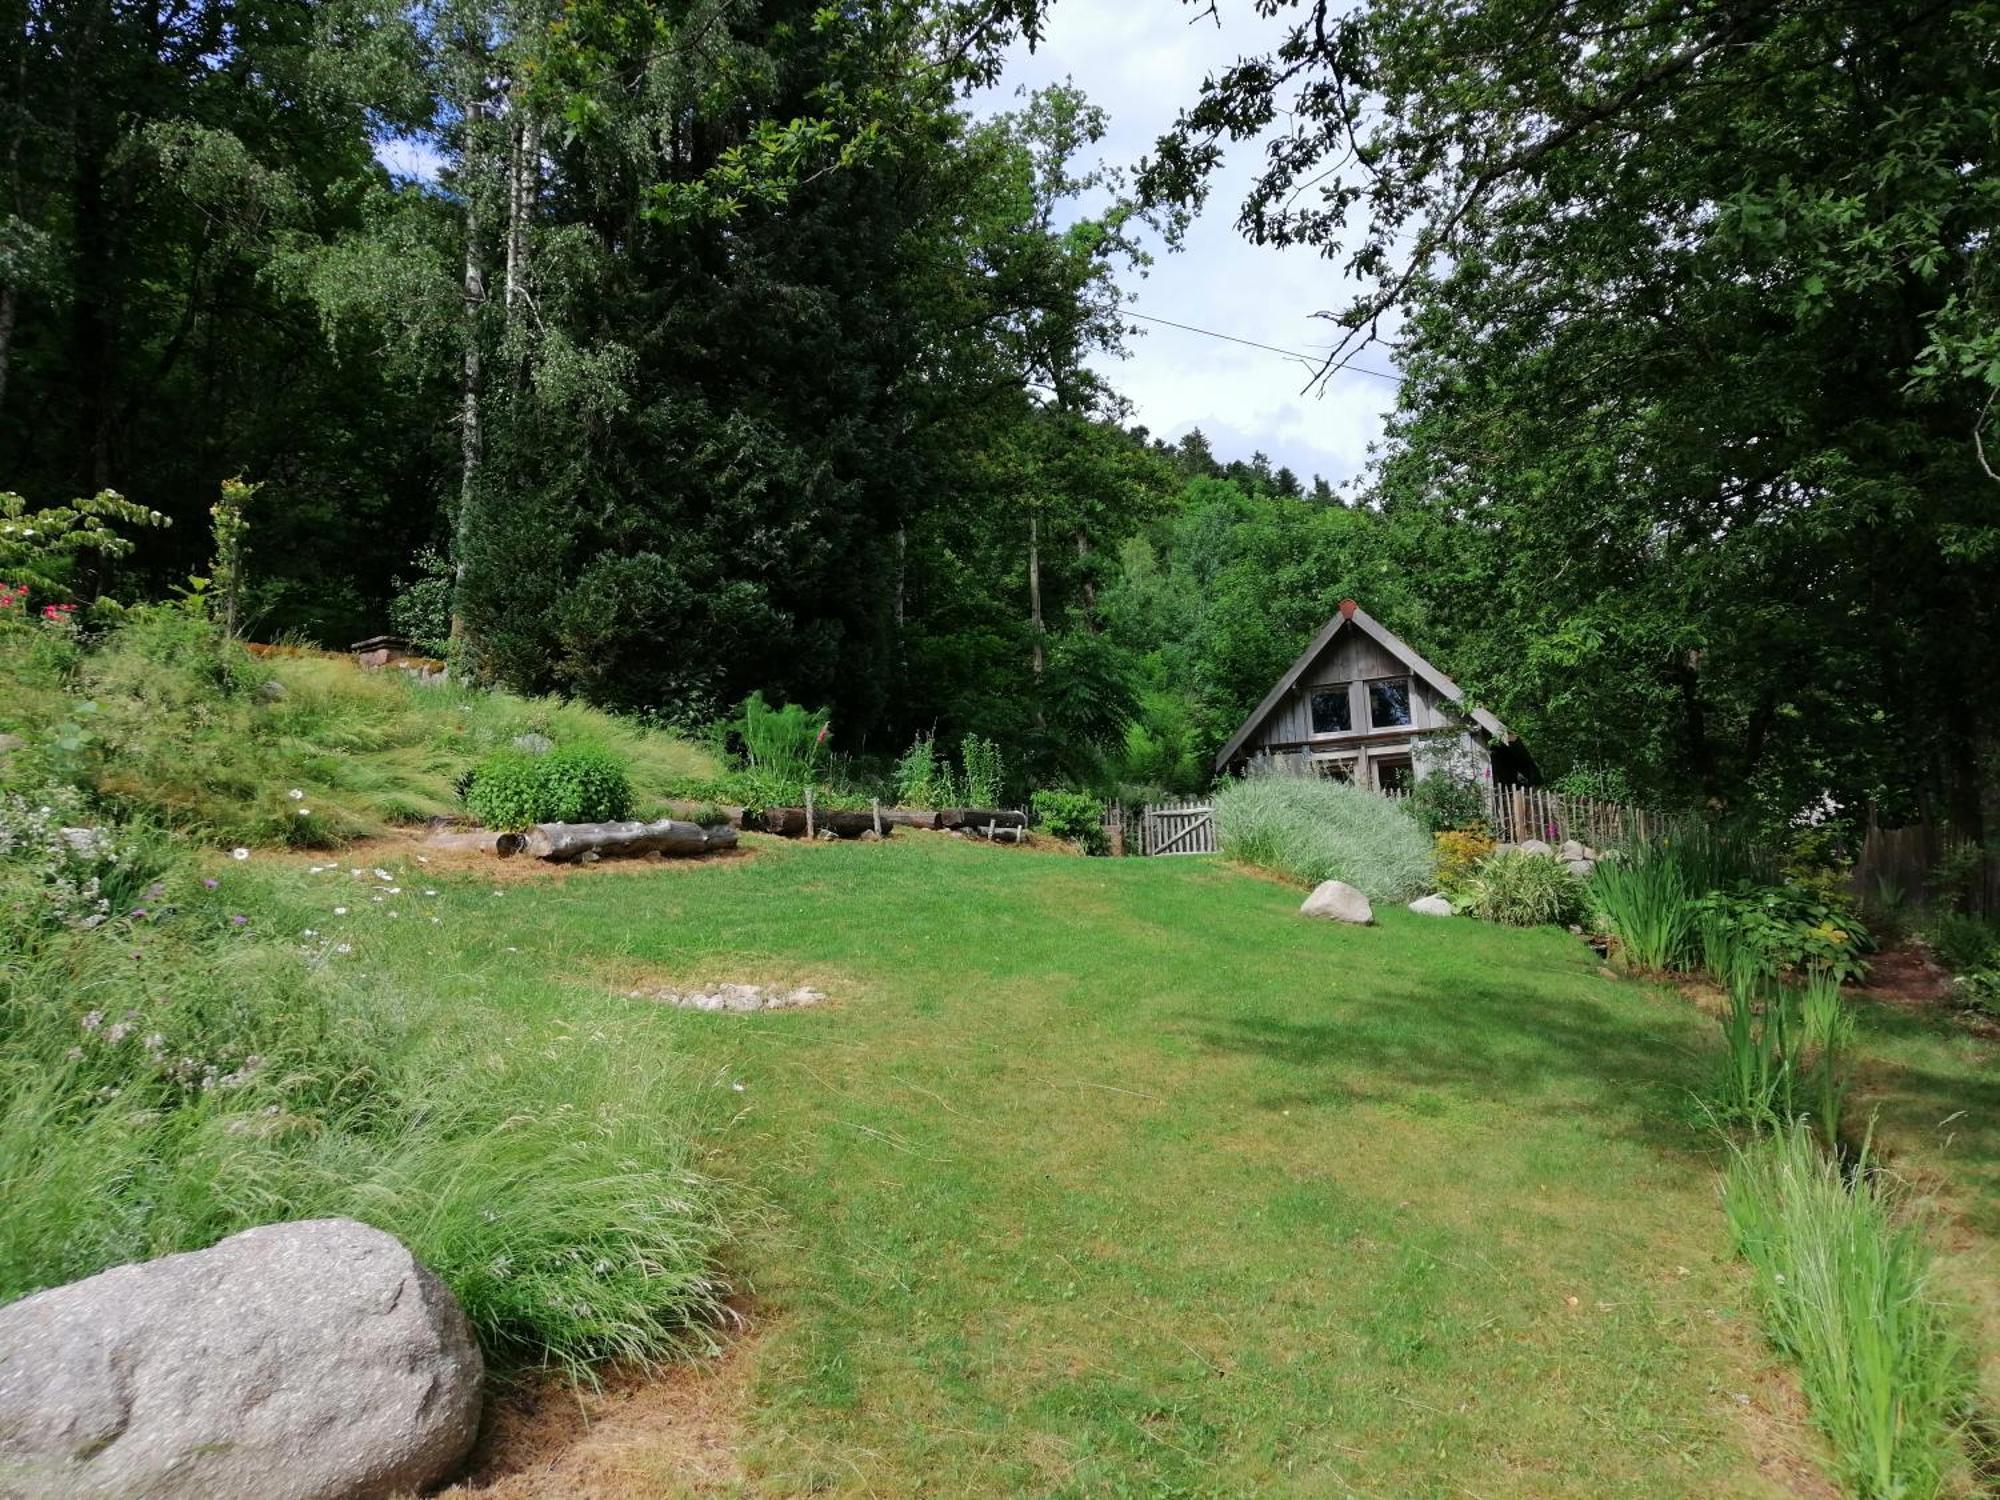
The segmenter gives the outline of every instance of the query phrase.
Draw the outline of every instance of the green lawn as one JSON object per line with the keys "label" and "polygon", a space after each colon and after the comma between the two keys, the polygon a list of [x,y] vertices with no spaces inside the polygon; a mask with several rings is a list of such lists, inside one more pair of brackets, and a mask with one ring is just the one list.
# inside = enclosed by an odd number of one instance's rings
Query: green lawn
{"label": "green lawn", "polygon": [[[742,1420],[744,1486],[753,1493],[1404,1496],[1781,1494],[1757,1460],[1812,1439],[1763,1409],[1771,1379],[1726,1242],[1709,1140],[1688,1099],[1708,1070],[1713,1026],[1664,990],[1605,978],[1573,938],[1388,912],[1368,931],[1300,920],[1296,892],[1204,860],[1080,861],[904,835],[885,845],[759,846],[748,860],[535,882],[439,881],[438,923],[353,920],[354,965],[428,975],[434,999],[491,1011],[495,1039],[620,1049],[637,1069],[689,1052],[741,1111],[716,1144],[717,1163],[764,1201],[731,1256],[755,1314],[753,1394]],[[814,979],[838,998],[826,1009],[759,1016],[701,1015],[625,999],[621,987],[638,979]]]}

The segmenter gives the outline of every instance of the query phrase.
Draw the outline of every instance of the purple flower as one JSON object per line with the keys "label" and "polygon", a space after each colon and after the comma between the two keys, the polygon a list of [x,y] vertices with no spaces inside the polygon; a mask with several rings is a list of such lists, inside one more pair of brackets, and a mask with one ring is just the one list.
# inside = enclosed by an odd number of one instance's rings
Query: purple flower
{"label": "purple flower", "polygon": [[136,918],[142,918],[148,915],[147,909],[143,907],[134,907],[129,915]]}
{"label": "purple flower", "polygon": [[205,889],[213,890],[218,887],[219,881],[213,878],[203,878],[202,883]]}
{"label": "purple flower", "polygon": [[242,926],[247,925],[248,918],[241,914],[233,914],[230,919],[232,926]]}

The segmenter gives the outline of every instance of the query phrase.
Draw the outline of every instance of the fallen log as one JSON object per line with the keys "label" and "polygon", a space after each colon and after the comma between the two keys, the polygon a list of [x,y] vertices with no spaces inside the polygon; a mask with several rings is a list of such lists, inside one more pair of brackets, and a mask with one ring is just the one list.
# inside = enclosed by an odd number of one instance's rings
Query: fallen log
{"label": "fallen log", "polygon": [[655,854],[670,857],[689,857],[704,854],[712,847],[732,847],[735,841],[733,830],[713,840],[710,832],[695,824],[676,820],[662,820],[650,823],[633,821],[590,824],[539,824],[522,834],[522,849],[534,857],[549,862],[571,862],[591,853],[603,858]]}
{"label": "fallen log", "polygon": [[961,836],[996,842],[1019,844],[1027,842],[1029,836],[1026,828],[1021,826],[992,824],[968,825],[951,830]]}
{"label": "fallen log", "polygon": [[496,854],[502,858],[520,851],[523,838],[521,834],[480,829],[467,831],[442,831],[431,834],[425,841],[426,847]]}
{"label": "fallen log", "polygon": [[940,811],[938,826],[949,829],[967,829],[988,827],[1021,829],[1027,826],[1027,818],[1024,812],[965,808],[953,808]]}
{"label": "fallen log", "polygon": [[941,813],[934,809],[898,808],[881,808],[880,817],[885,829],[892,826],[935,830],[940,827]]}
{"label": "fallen log", "polygon": [[[815,834],[830,832],[841,838],[854,838],[865,832],[876,832],[876,813],[867,809],[828,809],[816,807],[813,812],[813,830]],[[785,837],[801,837],[807,832],[807,817],[804,808],[766,808],[760,819],[763,831]],[[880,818],[882,837],[890,836],[896,824],[885,809]]]}
{"label": "fallen log", "polygon": [[806,831],[806,814],[804,808],[764,808],[758,816],[758,825],[764,832],[783,837],[801,837]]}

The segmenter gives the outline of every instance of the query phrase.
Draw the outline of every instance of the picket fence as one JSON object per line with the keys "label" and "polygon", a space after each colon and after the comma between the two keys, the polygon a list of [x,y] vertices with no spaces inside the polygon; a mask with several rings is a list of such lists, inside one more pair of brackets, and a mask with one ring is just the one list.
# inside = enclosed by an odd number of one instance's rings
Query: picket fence
{"label": "picket fence", "polygon": [[[1507,844],[1539,839],[1558,846],[1571,838],[1594,849],[1629,846],[1663,830],[1660,818],[1643,810],[1592,798],[1560,794],[1543,788],[1488,785],[1484,786],[1486,820],[1496,839]],[[1103,817],[1106,838],[1114,854],[1151,855],[1216,853],[1219,849],[1212,803],[1198,798],[1127,806],[1112,802]],[[1399,801],[1410,795],[1405,791],[1379,791],[1375,794]]]}

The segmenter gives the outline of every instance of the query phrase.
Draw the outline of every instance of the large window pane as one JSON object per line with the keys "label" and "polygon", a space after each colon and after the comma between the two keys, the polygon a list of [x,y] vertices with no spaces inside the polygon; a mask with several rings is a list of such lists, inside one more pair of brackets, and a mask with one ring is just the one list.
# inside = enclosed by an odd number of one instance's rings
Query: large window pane
{"label": "large window pane", "polygon": [[1349,690],[1346,684],[1315,691],[1310,697],[1312,730],[1315,735],[1348,732],[1352,728]]}
{"label": "large window pane", "polygon": [[1410,691],[1407,677],[1374,681],[1368,684],[1371,724],[1375,729],[1411,725]]}

